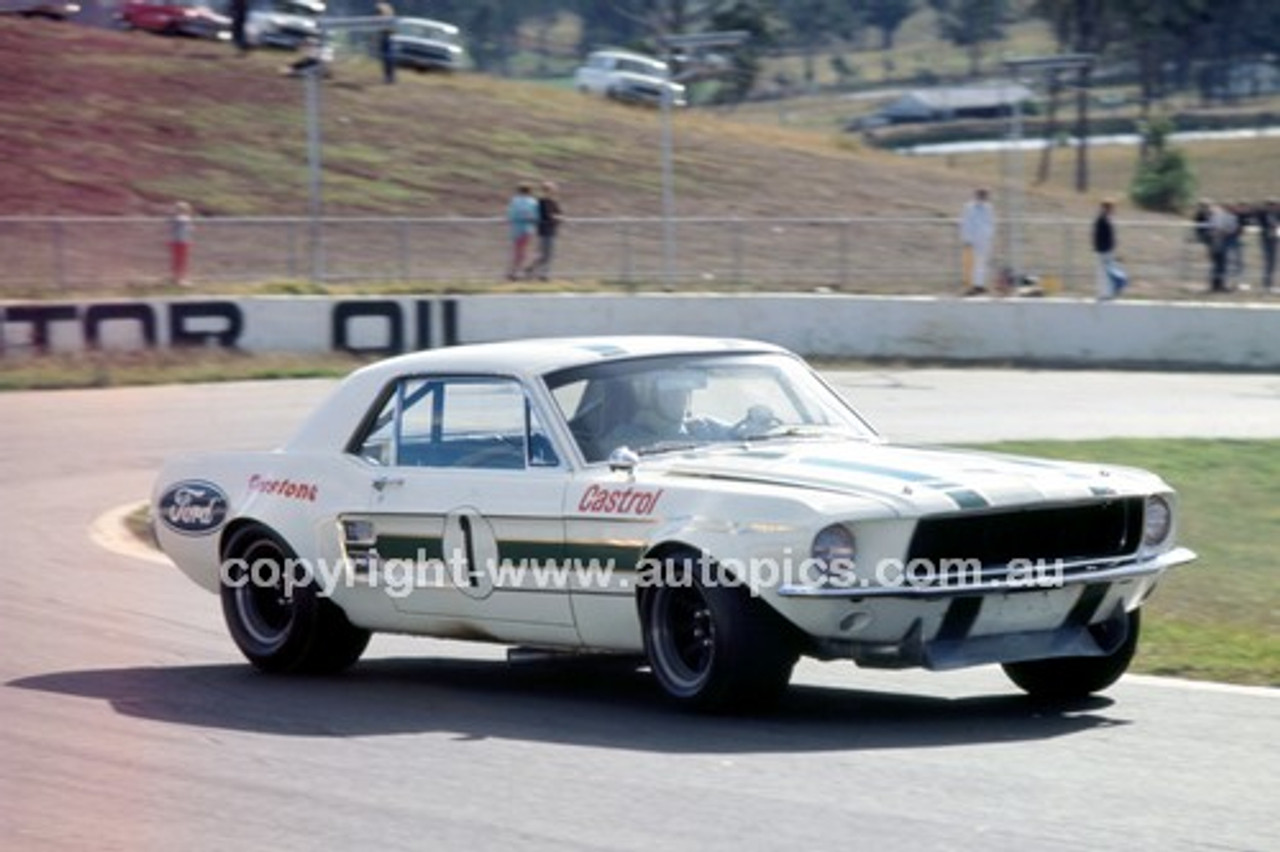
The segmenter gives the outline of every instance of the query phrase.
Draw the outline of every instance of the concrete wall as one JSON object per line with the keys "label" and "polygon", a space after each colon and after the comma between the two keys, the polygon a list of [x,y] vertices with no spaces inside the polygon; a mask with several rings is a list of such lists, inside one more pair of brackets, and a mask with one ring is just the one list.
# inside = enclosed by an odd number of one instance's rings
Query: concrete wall
{"label": "concrete wall", "polygon": [[628,296],[567,294],[381,298],[267,297],[237,299],[166,299],[71,303],[6,303],[0,306],[0,350],[8,357],[35,350],[70,351],[96,346],[119,349],[177,345],[228,346],[250,351],[318,352],[339,349],[386,352],[523,337],[586,334],[665,333],[743,336],[775,342],[807,355],[967,361],[1014,361],[1025,364],[1149,365],[1280,370],[1280,304],[1222,305],[1209,303],[1097,302],[1065,299],[942,299],[931,297],[859,297],[832,295],[645,294]]}

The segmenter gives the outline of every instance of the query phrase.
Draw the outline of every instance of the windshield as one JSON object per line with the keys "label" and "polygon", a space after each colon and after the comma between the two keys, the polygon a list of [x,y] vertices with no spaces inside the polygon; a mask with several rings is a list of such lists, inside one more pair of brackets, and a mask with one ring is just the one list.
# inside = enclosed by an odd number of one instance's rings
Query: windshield
{"label": "windshield", "polygon": [[605,461],[613,450],[624,446],[643,455],[710,444],[836,435],[871,440],[875,432],[798,359],[772,354],[682,355],[624,360],[567,369],[545,376],[545,381],[587,462]]}

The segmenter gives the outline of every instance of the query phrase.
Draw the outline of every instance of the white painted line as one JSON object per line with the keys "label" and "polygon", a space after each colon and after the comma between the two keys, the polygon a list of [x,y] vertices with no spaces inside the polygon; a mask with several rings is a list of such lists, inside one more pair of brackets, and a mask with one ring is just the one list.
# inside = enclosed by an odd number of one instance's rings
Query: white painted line
{"label": "white painted line", "polygon": [[140,541],[126,526],[125,519],[131,514],[148,505],[146,500],[122,505],[111,509],[101,515],[90,525],[89,534],[94,543],[106,550],[123,556],[139,559],[168,567],[175,567],[171,560],[161,552]]}

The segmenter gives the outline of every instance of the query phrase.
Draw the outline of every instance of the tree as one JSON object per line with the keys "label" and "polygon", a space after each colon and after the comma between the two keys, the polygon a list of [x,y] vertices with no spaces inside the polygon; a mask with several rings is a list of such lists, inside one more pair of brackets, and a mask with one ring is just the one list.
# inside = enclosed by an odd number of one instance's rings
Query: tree
{"label": "tree", "polygon": [[804,81],[811,86],[815,82],[817,53],[832,39],[841,36],[848,36],[854,28],[856,19],[851,4],[846,0],[791,0],[780,5],[779,12],[795,42],[801,49],[804,62]]}
{"label": "tree", "polygon": [[759,74],[761,54],[776,43],[777,26],[769,15],[771,4],[768,0],[739,0],[733,6],[713,16],[710,28],[715,31],[727,31],[740,30],[749,33],[747,40],[733,51],[728,72],[716,97],[719,102],[734,102],[742,100],[751,91]]}
{"label": "tree", "polygon": [[867,23],[881,32],[881,49],[886,51],[893,49],[896,32],[899,28],[917,9],[916,0],[863,0],[864,15]]}
{"label": "tree", "polygon": [[[1110,19],[1107,13],[1110,6],[1103,0],[1037,0],[1030,11],[1049,21],[1058,41],[1059,49],[1082,54],[1099,54],[1108,41]],[[1077,117],[1075,131],[1077,142],[1076,174],[1075,185],[1078,192],[1087,192],[1089,181],[1088,170],[1089,100],[1092,81],[1092,65],[1082,65],[1077,74],[1076,87]]]}
{"label": "tree", "polygon": [[[479,69],[504,74],[508,72],[508,63],[517,47],[517,36],[524,17],[540,10],[541,3],[510,3],[505,0],[433,0],[425,14],[452,22],[460,27],[466,39],[468,50]],[[396,9],[400,14],[423,13],[415,11],[420,1],[404,3],[406,9],[396,2]]]}
{"label": "tree", "polygon": [[969,76],[978,76],[984,45],[1004,38],[1004,25],[1010,13],[1010,0],[929,0],[930,5],[937,13],[940,36],[966,51],[970,62]]}

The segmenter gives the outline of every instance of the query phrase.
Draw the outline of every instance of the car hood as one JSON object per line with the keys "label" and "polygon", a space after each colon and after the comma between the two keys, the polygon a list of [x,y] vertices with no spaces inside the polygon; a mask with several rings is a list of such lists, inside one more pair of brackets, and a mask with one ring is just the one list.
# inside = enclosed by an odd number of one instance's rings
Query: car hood
{"label": "car hood", "polygon": [[1031,503],[1080,501],[1113,495],[1140,493],[1164,487],[1158,478],[1143,471],[1093,464],[1055,461],[974,451],[904,446],[858,441],[792,441],[684,454],[662,462],[664,477],[695,477],[821,490],[871,500],[899,513],[978,511]]}

